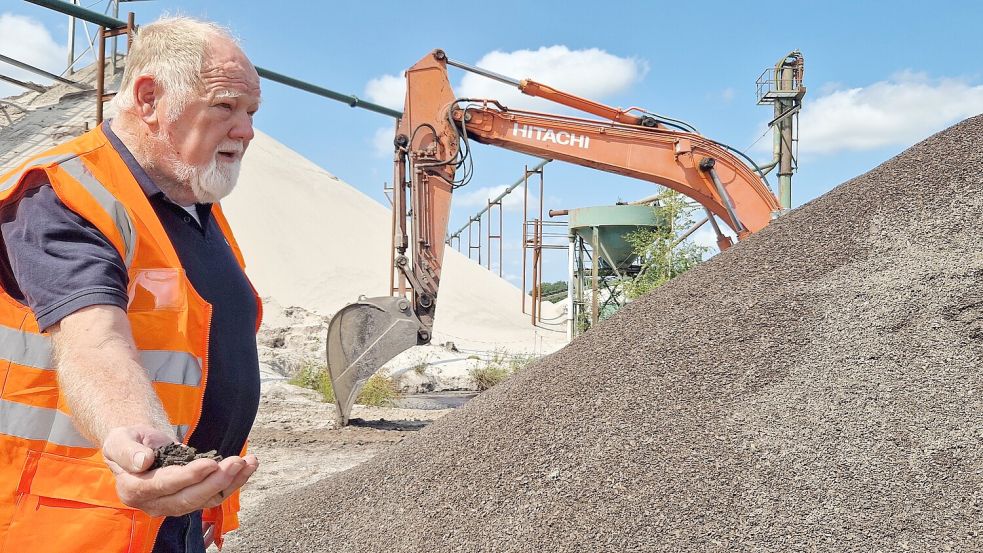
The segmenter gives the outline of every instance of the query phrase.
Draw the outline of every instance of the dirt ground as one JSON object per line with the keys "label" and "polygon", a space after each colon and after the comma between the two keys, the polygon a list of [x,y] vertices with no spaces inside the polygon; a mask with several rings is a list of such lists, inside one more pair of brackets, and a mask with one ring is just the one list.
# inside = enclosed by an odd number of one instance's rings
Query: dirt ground
{"label": "dirt ground", "polygon": [[[289,493],[330,475],[358,465],[400,441],[413,432],[447,413],[451,409],[408,409],[355,406],[352,417],[366,421],[366,426],[349,426],[343,429],[336,428],[336,410],[333,404],[322,402],[317,392],[288,384],[283,378],[266,374],[264,378],[262,397],[257,418],[250,436],[249,451],[260,459],[260,468],[242,490],[240,517],[246,525],[255,508],[264,500],[280,494]],[[223,551],[233,551],[235,538],[232,533]]]}

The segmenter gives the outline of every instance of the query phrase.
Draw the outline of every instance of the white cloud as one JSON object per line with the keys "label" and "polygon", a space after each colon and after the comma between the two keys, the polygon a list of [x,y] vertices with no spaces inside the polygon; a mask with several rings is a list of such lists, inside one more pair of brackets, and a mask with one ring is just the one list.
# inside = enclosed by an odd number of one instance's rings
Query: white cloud
{"label": "white cloud", "polygon": [[858,88],[826,88],[825,94],[811,101],[806,97],[805,106],[800,116],[800,150],[806,154],[825,154],[848,150],[867,150],[885,146],[910,145],[960,120],[983,112],[983,85],[973,85],[964,79],[954,78],[932,79],[921,73],[902,72],[889,79]]}
{"label": "white cloud", "polygon": [[392,158],[394,151],[394,142],[395,132],[393,127],[381,127],[375,131],[371,141],[374,153],[377,157],[384,158]]}
{"label": "white cloud", "polygon": [[[56,43],[46,28],[39,22],[33,19],[4,12],[0,17],[0,52],[9,57],[59,75],[66,66],[66,47]],[[31,81],[42,84],[49,84],[51,80],[5,63],[0,62],[0,72],[16,79]],[[27,90],[11,84],[0,82],[0,97],[22,94]]]}
{"label": "white cloud", "polygon": [[[624,90],[642,78],[648,72],[648,65],[643,59],[619,57],[597,48],[571,50],[562,44],[532,50],[519,50],[511,52],[493,51],[482,57],[475,65],[482,68],[519,80],[528,78],[573,94],[597,100]],[[522,94],[514,87],[468,72],[458,88],[458,96],[496,99],[508,107],[554,111],[558,109],[556,104]]]}
{"label": "white cloud", "polygon": [[[453,204],[455,208],[482,208],[487,206],[489,200],[496,198],[507,189],[507,185],[498,185],[500,186],[485,187],[477,188],[460,192],[454,194]],[[523,190],[520,186],[502,199],[503,206],[506,211],[521,211],[523,204]],[[529,195],[529,206],[535,205],[538,210],[538,196],[531,193]]]}
{"label": "white cloud", "polygon": [[397,110],[402,110],[404,106],[405,96],[405,80],[402,76],[390,75],[386,74],[372,79],[366,84],[365,93],[368,99],[373,102]]}
{"label": "white cloud", "polygon": [[[518,80],[529,78],[567,92],[588,98],[598,100],[624,90],[642,78],[648,72],[648,63],[641,59],[619,57],[596,48],[572,50],[561,44],[532,50],[519,50],[511,52],[493,51],[485,55],[474,65]],[[456,96],[494,99],[511,108],[535,109],[554,112],[562,109],[556,104],[522,94],[514,87],[471,73],[466,73],[455,88]],[[404,77],[386,74],[371,80],[366,84],[365,93],[369,100],[394,109],[403,109],[405,93],[405,81]]]}

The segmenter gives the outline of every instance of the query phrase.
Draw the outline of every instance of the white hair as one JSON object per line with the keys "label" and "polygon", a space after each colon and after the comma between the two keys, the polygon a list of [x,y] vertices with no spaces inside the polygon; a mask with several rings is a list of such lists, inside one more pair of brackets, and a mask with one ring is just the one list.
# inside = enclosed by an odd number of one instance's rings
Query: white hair
{"label": "white hair", "polygon": [[119,92],[112,102],[119,112],[129,111],[135,106],[135,92],[133,88],[137,78],[144,75],[153,77],[157,86],[161,88],[169,101],[169,108],[164,117],[172,121],[177,118],[190,101],[193,94],[203,92],[201,73],[210,41],[216,38],[223,38],[238,43],[228,29],[216,24],[187,17],[164,17],[153,23],[140,27],[128,52]]}

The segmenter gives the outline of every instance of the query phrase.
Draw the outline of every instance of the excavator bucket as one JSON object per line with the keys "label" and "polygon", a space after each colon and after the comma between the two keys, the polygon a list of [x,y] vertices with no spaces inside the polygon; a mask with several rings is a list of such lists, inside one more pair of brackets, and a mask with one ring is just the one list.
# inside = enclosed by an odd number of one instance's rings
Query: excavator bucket
{"label": "excavator bucket", "polygon": [[339,425],[344,426],[348,424],[352,407],[362,386],[384,364],[395,356],[418,343],[418,333],[422,326],[412,309],[408,299],[396,297],[384,297],[362,298],[348,305],[335,314],[329,324],[326,344],[328,369],[339,414]]}

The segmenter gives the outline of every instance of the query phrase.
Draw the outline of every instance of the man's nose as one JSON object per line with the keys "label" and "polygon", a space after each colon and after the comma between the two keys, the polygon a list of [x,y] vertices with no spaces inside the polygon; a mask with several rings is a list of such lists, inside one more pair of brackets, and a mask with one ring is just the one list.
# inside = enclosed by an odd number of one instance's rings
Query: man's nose
{"label": "man's nose", "polygon": [[236,140],[249,141],[254,137],[254,131],[251,117],[247,114],[243,114],[235,119],[236,121],[229,134],[229,138]]}

